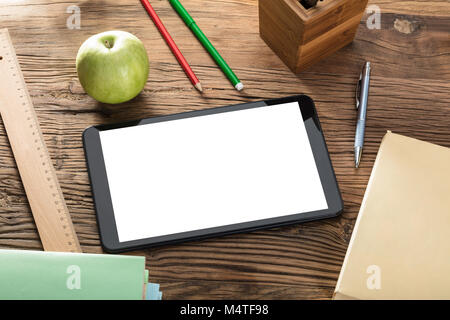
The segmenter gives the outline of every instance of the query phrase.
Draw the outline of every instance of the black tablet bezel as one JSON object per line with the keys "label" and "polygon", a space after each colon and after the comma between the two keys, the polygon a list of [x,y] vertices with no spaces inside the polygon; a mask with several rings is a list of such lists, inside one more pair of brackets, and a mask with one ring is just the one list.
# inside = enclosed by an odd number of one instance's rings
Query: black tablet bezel
{"label": "black tablet bezel", "polygon": [[[271,228],[291,224],[337,216],[343,211],[343,203],[320,124],[313,100],[305,95],[289,97],[248,103],[223,107],[150,118],[123,123],[97,126],[87,128],[83,133],[83,141],[89,176],[91,183],[95,207],[102,245],[105,251],[113,253],[140,249],[148,247],[170,244],[256,230],[264,228]],[[230,112],[279,104],[289,103],[290,102],[298,102],[306,129],[328,205],[328,209],[235,224],[142,239],[124,242],[119,242],[117,230],[103,156],[99,132],[106,130],[128,127],[214,114],[226,112]]]}

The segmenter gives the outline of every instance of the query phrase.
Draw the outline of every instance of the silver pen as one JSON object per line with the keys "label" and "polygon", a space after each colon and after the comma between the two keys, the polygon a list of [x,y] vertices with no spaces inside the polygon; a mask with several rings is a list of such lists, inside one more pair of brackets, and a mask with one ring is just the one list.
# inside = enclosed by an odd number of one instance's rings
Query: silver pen
{"label": "silver pen", "polygon": [[370,62],[366,62],[360,75],[356,90],[356,107],[358,111],[357,125],[356,128],[354,148],[355,160],[355,167],[358,168],[360,163],[363,147],[364,142],[365,126],[367,110],[369,91],[370,78],[371,66]]}

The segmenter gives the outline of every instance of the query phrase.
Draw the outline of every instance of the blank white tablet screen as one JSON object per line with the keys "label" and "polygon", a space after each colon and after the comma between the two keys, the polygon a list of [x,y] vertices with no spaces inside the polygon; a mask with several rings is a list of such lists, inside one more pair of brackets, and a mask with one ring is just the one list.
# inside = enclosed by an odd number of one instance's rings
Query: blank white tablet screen
{"label": "blank white tablet screen", "polygon": [[328,207],[298,103],[294,102],[283,104],[156,123],[110,130],[99,132],[119,239],[121,242],[258,220],[325,209]]}

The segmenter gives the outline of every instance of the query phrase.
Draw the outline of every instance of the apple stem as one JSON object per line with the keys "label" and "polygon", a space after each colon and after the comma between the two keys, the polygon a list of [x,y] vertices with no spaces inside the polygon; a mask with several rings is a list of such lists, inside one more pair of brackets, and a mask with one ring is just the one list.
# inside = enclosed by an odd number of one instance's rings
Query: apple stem
{"label": "apple stem", "polygon": [[111,46],[109,41],[107,40],[105,40],[105,46],[110,49],[111,49]]}

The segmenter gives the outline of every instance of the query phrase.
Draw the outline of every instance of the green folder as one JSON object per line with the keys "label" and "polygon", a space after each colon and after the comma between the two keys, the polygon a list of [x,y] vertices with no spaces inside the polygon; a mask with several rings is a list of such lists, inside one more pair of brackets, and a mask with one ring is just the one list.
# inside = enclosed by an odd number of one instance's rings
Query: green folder
{"label": "green folder", "polygon": [[14,250],[0,250],[0,299],[6,299],[11,300],[22,299],[26,300],[35,299],[47,300],[51,299],[72,300],[84,300],[93,299],[108,300],[113,299],[140,300],[144,299],[144,286],[148,282],[145,278],[145,257],[117,255],[65,253]]}

